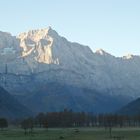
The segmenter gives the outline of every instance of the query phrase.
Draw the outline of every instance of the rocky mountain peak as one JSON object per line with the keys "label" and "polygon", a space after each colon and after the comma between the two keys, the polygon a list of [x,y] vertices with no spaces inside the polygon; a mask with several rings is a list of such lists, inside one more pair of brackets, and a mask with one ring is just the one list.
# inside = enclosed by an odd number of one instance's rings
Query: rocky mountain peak
{"label": "rocky mountain peak", "polygon": [[54,38],[55,38],[55,36],[59,35],[57,33],[57,32],[50,27],[42,29],[30,30],[27,32],[26,32],[19,34],[20,35],[16,38],[19,38],[21,40],[27,39],[31,39],[32,41],[37,42],[41,40],[42,39],[47,39],[49,35],[50,36]]}
{"label": "rocky mountain peak", "polygon": [[[59,36],[57,32],[50,27],[47,27],[49,28],[35,30],[31,30],[25,33],[21,33],[17,38],[20,40],[20,47],[22,48],[22,52],[21,56],[27,59],[29,64],[36,62],[48,64],[55,64],[59,65],[61,63],[65,68],[69,68],[77,67],[79,62],[80,64],[82,60],[83,61],[88,61],[85,59],[92,59],[92,54],[89,48],[89,47],[81,45],[77,43],[73,43],[68,41],[68,40],[63,37]],[[77,60],[79,61],[74,61]]]}
{"label": "rocky mountain peak", "polygon": [[128,54],[124,56],[123,55],[123,59],[133,59],[135,56],[132,54]]}
{"label": "rocky mountain peak", "polygon": [[46,63],[48,64],[53,63],[52,52],[53,40],[56,38],[58,38],[58,35],[56,31],[55,31],[50,27],[43,29],[31,30],[27,32],[23,33],[22,33],[17,37],[20,41],[20,47],[21,47],[23,51],[21,56],[24,57],[32,57],[32,59],[34,59],[39,62]]}
{"label": "rocky mountain peak", "polygon": [[97,54],[104,56],[111,55],[104,50],[100,48],[101,49],[98,49],[94,52]]}

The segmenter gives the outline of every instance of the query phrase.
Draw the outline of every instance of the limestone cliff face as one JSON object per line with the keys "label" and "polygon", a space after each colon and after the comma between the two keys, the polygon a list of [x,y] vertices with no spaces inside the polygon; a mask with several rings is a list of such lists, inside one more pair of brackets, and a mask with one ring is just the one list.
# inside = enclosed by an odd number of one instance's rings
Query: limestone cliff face
{"label": "limestone cliff face", "polygon": [[33,62],[34,60],[41,63],[43,63],[50,64],[55,63],[53,64],[58,63],[56,59],[55,61],[55,58],[53,58],[52,50],[53,48],[53,39],[51,35],[51,32],[53,32],[51,28],[46,28],[48,29],[37,30],[33,30],[26,33],[23,33],[18,36],[18,38],[20,41],[20,46],[22,49],[23,50],[21,55],[24,59],[24,57],[28,57],[28,56],[32,57]]}
{"label": "limestone cliff face", "polygon": [[[87,62],[91,63],[93,57],[93,53],[89,48],[89,47],[81,45],[77,43],[72,43],[68,41],[63,37],[59,36],[50,26],[49,28],[38,30],[33,30],[26,33],[23,33],[21,34],[17,37],[20,41],[20,46],[22,49],[21,56],[24,60],[28,61],[28,65],[32,67],[31,65],[34,63],[35,65],[44,64],[49,64],[60,65],[57,67],[61,68],[60,67],[64,69],[74,70],[79,69],[79,65],[80,66]],[[43,68],[42,71],[44,71]]]}

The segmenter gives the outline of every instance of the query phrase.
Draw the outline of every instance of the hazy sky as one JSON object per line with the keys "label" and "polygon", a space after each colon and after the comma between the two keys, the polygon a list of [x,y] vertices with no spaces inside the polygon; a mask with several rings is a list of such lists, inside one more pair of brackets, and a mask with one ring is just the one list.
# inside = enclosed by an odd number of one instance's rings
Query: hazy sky
{"label": "hazy sky", "polygon": [[94,50],[101,48],[116,56],[121,56],[130,53],[136,54],[140,55],[140,0],[0,0],[0,30],[10,32],[14,35],[16,35],[27,30],[32,29],[44,28],[50,26],[57,31],[60,35],[65,36],[68,40],[81,43],[90,46]]}

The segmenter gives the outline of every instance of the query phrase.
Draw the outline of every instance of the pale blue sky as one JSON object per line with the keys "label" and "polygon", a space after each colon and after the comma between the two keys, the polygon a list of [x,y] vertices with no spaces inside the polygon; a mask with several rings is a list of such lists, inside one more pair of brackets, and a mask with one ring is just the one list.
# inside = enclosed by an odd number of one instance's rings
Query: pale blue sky
{"label": "pale blue sky", "polygon": [[90,46],[94,50],[101,48],[116,56],[121,56],[130,53],[140,55],[140,0],[0,0],[0,30],[10,32],[14,35],[16,35],[27,30],[32,29],[44,28],[50,26],[57,31],[60,35],[65,36],[68,40],[81,43]]}

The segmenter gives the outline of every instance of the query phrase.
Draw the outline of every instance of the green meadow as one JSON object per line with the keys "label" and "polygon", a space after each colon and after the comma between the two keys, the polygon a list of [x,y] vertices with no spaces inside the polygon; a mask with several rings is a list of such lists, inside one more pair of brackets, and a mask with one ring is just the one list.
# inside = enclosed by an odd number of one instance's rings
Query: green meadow
{"label": "green meadow", "polygon": [[0,131],[0,140],[140,140],[140,129],[138,128],[113,128],[112,131],[112,137],[110,137],[108,128],[106,131],[104,128],[76,128],[78,129],[72,128],[61,128],[45,129],[34,129],[32,133],[24,134],[24,130],[20,129],[13,129],[8,128],[10,129]]}

